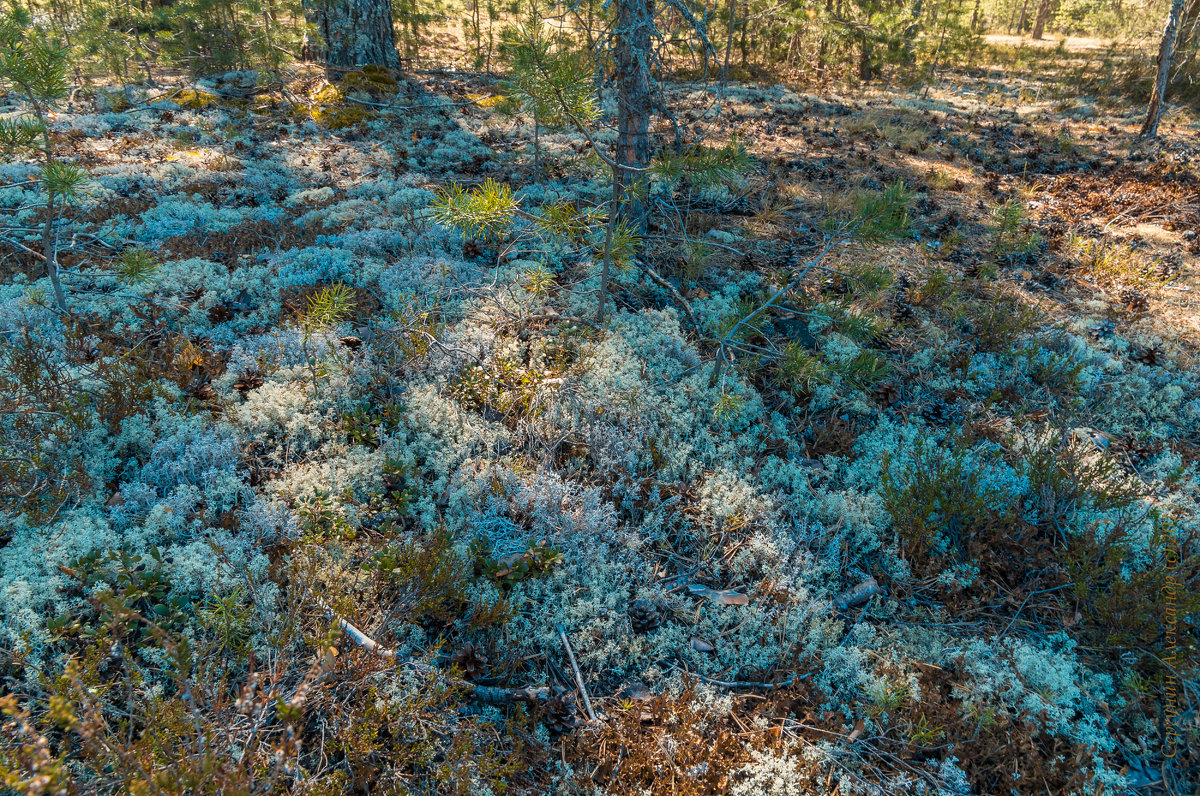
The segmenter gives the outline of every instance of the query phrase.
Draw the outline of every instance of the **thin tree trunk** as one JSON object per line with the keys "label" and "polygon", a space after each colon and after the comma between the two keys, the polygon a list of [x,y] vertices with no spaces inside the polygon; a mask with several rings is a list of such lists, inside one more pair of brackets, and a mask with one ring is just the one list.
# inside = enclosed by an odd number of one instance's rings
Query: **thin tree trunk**
{"label": "thin tree trunk", "polygon": [[1023,4],[1021,10],[1017,28],[1018,35],[1023,35],[1025,31],[1026,27],[1029,0],[1023,0]]}
{"label": "thin tree trunk", "polygon": [[1031,37],[1035,40],[1042,40],[1045,27],[1053,14],[1054,8],[1054,0],[1041,0],[1038,9]]}
{"label": "thin tree trunk", "polygon": [[395,46],[392,5],[391,0],[303,0],[306,21],[313,26],[320,40],[305,41],[304,54],[307,59],[325,63],[328,71],[339,71],[367,65],[399,67],[400,61]]}
{"label": "thin tree trunk", "polygon": [[829,20],[832,15],[833,9],[833,0],[826,0],[825,7],[826,16],[822,23],[822,29],[821,40],[818,55],[818,63],[817,67],[818,77],[818,81],[823,84],[827,73],[828,65],[827,57],[829,37],[828,30]]}
{"label": "thin tree trunk", "polygon": [[57,230],[55,226],[55,209],[53,196],[47,204],[48,216],[43,227],[43,255],[45,259],[46,270],[52,286],[56,307],[65,314],[68,312],[65,296],[60,279],[57,258]]}
{"label": "thin tree trunk", "polygon": [[[739,42],[739,47],[741,59],[740,65],[743,69],[748,68],[748,55],[747,24],[749,17],[745,16],[742,21]],[[748,8],[744,8],[744,14],[748,14]]]}
{"label": "thin tree trunk", "polygon": [[614,60],[618,93],[618,133],[616,160],[619,167],[614,175],[629,219],[637,226],[641,225],[644,213],[636,190],[630,191],[642,171],[648,166],[650,158],[649,124],[653,101],[651,74],[651,44],[654,25],[653,14],[648,0],[619,0],[617,25],[614,35]]}
{"label": "thin tree trunk", "polygon": [[1157,137],[1159,123],[1162,111],[1162,106],[1168,86],[1174,45],[1186,0],[1173,0],[1162,37],[1157,63],[1157,76],[1146,119],[1139,136],[1144,139],[1152,139]]}
{"label": "thin tree trunk", "polygon": [[[68,313],[65,295],[61,284],[57,259],[57,247],[58,239],[56,195],[48,189],[46,208],[46,216],[43,226],[42,239],[44,264],[53,289],[55,303],[60,312],[64,314]],[[54,145],[48,128],[44,126],[42,131],[43,143],[43,154],[47,165],[54,163]],[[43,120],[47,117],[45,110],[38,100],[31,95],[30,100],[37,118]]]}
{"label": "thin tree trunk", "polygon": [[726,83],[728,78],[728,70],[735,30],[736,8],[736,0],[730,0],[728,23],[727,39],[723,63],[721,71],[721,81],[723,87]]}

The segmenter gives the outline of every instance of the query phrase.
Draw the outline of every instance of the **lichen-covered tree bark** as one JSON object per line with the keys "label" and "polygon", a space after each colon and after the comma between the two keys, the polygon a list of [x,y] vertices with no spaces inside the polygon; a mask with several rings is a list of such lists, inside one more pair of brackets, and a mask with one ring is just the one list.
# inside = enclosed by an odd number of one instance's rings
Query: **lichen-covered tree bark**
{"label": "lichen-covered tree bark", "polygon": [[314,33],[305,44],[305,58],[326,64],[327,70],[338,71],[368,65],[399,67],[399,59],[395,46],[391,0],[303,0],[305,16]]}
{"label": "lichen-covered tree bark", "polygon": [[626,191],[639,178],[639,170],[644,170],[650,162],[649,124],[654,102],[651,73],[651,44],[654,27],[653,0],[619,0],[617,26],[614,35],[614,49],[613,53],[618,93],[618,137],[616,154],[618,194],[624,196],[627,214],[636,221],[641,222],[642,209],[635,192]]}
{"label": "lichen-covered tree bark", "polygon": [[1173,52],[1176,37],[1186,0],[1173,0],[1161,40],[1157,64],[1157,77],[1149,105],[1146,119],[1142,128],[1140,137],[1146,139],[1156,138],[1164,98],[1168,85]]}

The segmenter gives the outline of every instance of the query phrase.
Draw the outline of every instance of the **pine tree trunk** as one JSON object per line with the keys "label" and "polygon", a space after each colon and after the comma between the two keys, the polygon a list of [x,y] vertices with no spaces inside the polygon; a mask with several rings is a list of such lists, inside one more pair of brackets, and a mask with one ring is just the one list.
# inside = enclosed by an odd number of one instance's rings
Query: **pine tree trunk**
{"label": "pine tree trunk", "polygon": [[367,65],[399,67],[399,59],[395,46],[391,0],[303,0],[306,21],[315,29],[318,38],[306,40],[303,53],[307,59],[324,63],[329,71],[335,72]]}
{"label": "pine tree trunk", "polygon": [[1023,2],[1017,27],[1017,35],[1023,35],[1026,27],[1029,0],[1023,0]]}
{"label": "pine tree trunk", "polygon": [[818,81],[823,83],[825,79],[828,66],[827,59],[827,55],[829,39],[829,21],[833,13],[833,0],[826,0],[825,7],[825,16],[822,22],[822,32],[818,56],[817,73]]}
{"label": "pine tree trunk", "polygon": [[721,70],[721,83],[723,87],[728,79],[728,69],[731,53],[735,31],[736,11],[736,0],[730,0],[727,37],[723,64]]}
{"label": "pine tree trunk", "polygon": [[649,123],[653,104],[651,70],[651,46],[654,23],[650,0],[619,0],[617,25],[614,35],[614,60],[618,93],[618,134],[616,160],[619,167],[615,176],[628,218],[640,224],[643,214],[640,201],[627,190],[641,177],[639,170],[647,168],[650,158]]}
{"label": "pine tree trunk", "polygon": [[1035,40],[1041,40],[1043,37],[1045,26],[1052,15],[1054,8],[1053,0],[1041,0],[1037,13],[1031,37]]}
{"label": "pine tree trunk", "polygon": [[1170,9],[1161,42],[1157,63],[1157,76],[1146,119],[1140,134],[1142,139],[1154,139],[1157,135],[1163,102],[1168,87],[1174,44],[1186,0],[1173,0]]}

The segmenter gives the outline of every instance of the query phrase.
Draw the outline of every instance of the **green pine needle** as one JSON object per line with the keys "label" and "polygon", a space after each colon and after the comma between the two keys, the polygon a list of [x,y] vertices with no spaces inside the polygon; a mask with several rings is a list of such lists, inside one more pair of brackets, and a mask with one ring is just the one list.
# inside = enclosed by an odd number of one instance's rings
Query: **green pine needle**
{"label": "green pine needle", "polygon": [[519,208],[510,186],[488,178],[484,183],[468,192],[456,184],[442,191],[432,206],[435,217],[443,223],[473,237],[488,240],[496,240],[506,236]]}
{"label": "green pine needle", "polygon": [[161,264],[155,261],[151,252],[140,246],[123,251],[115,265],[117,273],[123,282],[131,285],[140,286],[148,284],[154,281],[161,269]]}

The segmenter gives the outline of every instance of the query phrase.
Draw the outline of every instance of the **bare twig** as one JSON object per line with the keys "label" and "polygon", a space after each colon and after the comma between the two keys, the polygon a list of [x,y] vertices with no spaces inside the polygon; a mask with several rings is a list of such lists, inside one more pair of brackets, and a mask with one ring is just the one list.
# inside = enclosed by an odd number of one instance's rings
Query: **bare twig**
{"label": "bare twig", "polygon": [[589,717],[592,722],[597,722],[597,718],[592,706],[588,693],[564,628],[559,625],[558,630],[563,643],[579,689],[584,705]]}
{"label": "bare twig", "polygon": [[782,682],[774,683],[751,681],[722,681],[694,672],[673,666],[677,670],[708,683],[714,685],[727,688],[756,688],[766,690],[772,690],[789,687],[795,682],[812,676],[811,672],[800,675],[793,674]]}
{"label": "bare twig", "polygon": [[666,288],[687,313],[698,334],[702,334],[701,326],[693,308],[690,304],[679,292],[674,286],[663,277],[647,262],[641,262],[642,267],[651,278],[662,287]]}
{"label": "bare twig", "polygon": [[1001,633],[999,637],[1006,635],[1016,623],[1021,613],[1031,597],[1040,594],[1054,592],[1075,585],[1071,583],[1035,591],[1028,593],[1015,613],[1009,623]]}

